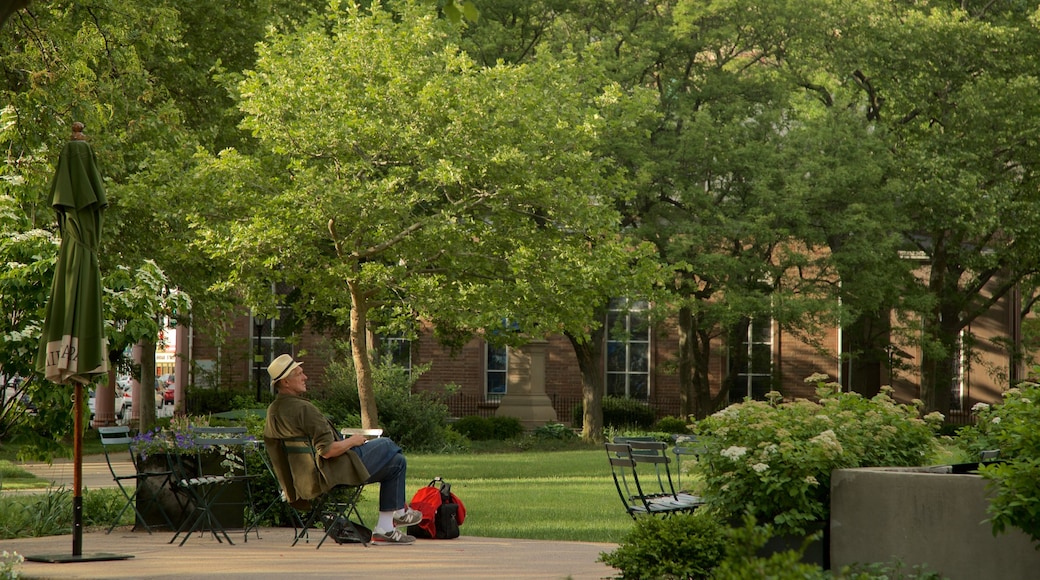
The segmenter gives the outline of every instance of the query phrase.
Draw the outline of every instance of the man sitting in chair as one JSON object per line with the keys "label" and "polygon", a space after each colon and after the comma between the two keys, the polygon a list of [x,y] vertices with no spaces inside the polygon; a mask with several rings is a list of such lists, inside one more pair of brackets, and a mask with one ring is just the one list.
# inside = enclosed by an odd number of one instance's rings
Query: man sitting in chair
{"label": "man sitting in chair", "polygon": [[264,432],[264,439],[284,439],[307,436],[318,453],[319,473],[292,473],[293,489],[285,490],[290,502],[313,499],[337,485],[357,485],[379,482],[379,519],[373,531],[372,541],[391,544],[412,544],[416,539],[396,528],[418,524],[422,517],[422,513],[407,506],[405,496],[406,460],[400,447],[387,437],[368,439],[359,433],[342,440],[338,432],[320,410],[303,396],[306,392],[306,376],[300,363],[286,353],[276,358],[268,367],[275,399],[268,407]]}

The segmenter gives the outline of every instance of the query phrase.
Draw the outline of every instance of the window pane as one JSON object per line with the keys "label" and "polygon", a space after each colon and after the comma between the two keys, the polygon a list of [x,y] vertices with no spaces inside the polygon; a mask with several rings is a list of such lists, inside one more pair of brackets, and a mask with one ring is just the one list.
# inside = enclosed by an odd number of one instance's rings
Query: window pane
{"label": "window pane", "polygon": [[487,369],[490,371],[496,370],[501,371],[505,371],[507,367],[507,351],[506,347],[494,347],[489,345],[487,349]]}
{"label": "window pane", "polygon": [[772,388],[771,376],[754,376],[751,378],[752,388],[752,398],[759,400],[765,400],[765,396]]}
{"label": "window pane", "polygon": [[629,344],[629,371],[644,373],[649,370],[649,345],[644,343]]}
{"label": "window pane", "polygon": [[640,341],[644,342],[649,340],[649,326],[648,319],[642,314],[634,311],[629,318],[630,341]]}
{"label": "window pane", "polygon": [[767,374],[771,372],[771,345],[765,344],[753,344],[751,348],[751,358],[749,371],[756,374],[763,373]]}
{"label": "window pane", "polygon": [[607,347],[607,371],[622,371],[626,370],[626,349],[624,343],[616,342],[608,342]]}
{"label": "window pane", "polygon": [[629,377],[629,396],[634,399],[644,400],[648,400],[648,376],[644,374],[631,374]]}
{"label": "window pane", "polygon": [[487,391],[488,395],[504,395],[506,392],[506,376],[504,372],[492,372],[488,374],[487,381],[488,379]]}
{"label": "window pane", "polygon": [[606,379],[607,395],[617,396],[622,397],[626,396],[626,392],[625,375],[621,373],[608,373]]}
{"label": "window pane", "polygon": [[766,319],[756,319],[751,326],[751,335],[753,343],[772,343],[772,329],[770,320]]}

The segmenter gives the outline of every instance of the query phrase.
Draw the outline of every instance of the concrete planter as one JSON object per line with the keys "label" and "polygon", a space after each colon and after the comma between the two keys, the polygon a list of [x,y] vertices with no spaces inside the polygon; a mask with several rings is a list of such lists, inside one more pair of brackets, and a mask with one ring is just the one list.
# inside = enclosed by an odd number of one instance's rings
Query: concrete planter
{"label": "concrete planter", "polygon": [[987,513],[988,501],[987,481],[976,474],[954,474],[950,468],[863,468],[837,470],[832,474],[830,553],[833,569],[856,563],[886,562],[902,564],[906,567],[919,564],[952,580],[999,579],[1003,580],[1034,579],[1040,575],[1040,554],[1025,534],[1015,528],[995,537],[992,532]]}

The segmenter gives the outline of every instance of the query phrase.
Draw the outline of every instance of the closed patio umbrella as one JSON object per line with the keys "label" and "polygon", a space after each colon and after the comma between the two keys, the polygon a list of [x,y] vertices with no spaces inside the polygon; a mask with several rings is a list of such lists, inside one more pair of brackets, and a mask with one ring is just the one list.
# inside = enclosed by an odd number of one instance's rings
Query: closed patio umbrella
{"label": "closed patio umbrella", "polygon": [[52,203],[57,215],[61,238],[59,254],[49,299],[46,308],[42,335],[36,361],[37,370],[54,383],[71,383],[74,387],[73,412],[74,427],[73,544],[71,557],[50,555],[25,557],[34,561],[64,562],[80,560],[123,559],[131,557],[108,554],[82,555],[82,416],[83,386],[108,372],[102,305],[102,289],[98,257],[103,213],[108,204],[94,154],[82,132],[83,124],[73,123],[73,136],[61,152],[56,173],[51,184]]}

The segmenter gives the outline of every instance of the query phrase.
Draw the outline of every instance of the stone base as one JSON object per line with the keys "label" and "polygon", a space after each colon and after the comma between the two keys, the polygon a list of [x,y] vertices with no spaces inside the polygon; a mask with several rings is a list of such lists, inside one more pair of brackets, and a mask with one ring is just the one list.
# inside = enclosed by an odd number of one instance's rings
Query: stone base
{"label": "stone base", "polygon": [[547,395],[513,395],[507,394],[501,400],[495,414],[497,416],[506,416],[518,418],[526,431],[530,431],[549,423],[554,423],[558,421],[556,412]]}

